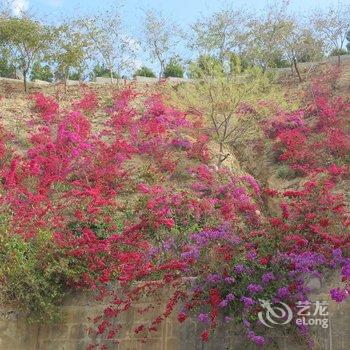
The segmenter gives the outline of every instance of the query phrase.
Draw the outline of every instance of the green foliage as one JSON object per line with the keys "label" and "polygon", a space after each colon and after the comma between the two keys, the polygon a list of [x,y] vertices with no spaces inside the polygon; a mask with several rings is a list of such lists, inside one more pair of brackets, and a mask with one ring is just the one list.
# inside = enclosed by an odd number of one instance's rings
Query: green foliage
{"label": "green foliage", "polygon": [[248,63],[244,60],[242,60],[240,56],[232,52],[232,53],[229,54],[229,60],[230,74],[237,75],[235,74],[240,74],[242,71],[248,67]]}
{"label": "green foliage", "polygon": [[164,78],[173,77],[183,78],[184,73],[184,69],[182,65],[177,58],[172,58],[166,66],[164,72]]}
{"label": "green foliage", "polygon": [[346,164],[350,164],[350,153],[348,154],[344,157],[344,161]]}
{"label": "green foliage", "polygon": [[74,70],[76,71],[72,71],[68,73],[68,78],[69,80],[78,81],[82,79],[82,72],[78,70]]}
{"label": "green foliage", "polygon": [[342,48],[336,48],[338,49],[333,49],[329,55],[330,57],[332,56],[347,55],[348,53],[348,51]]}
{"label": "green foliage", "polygon": [[41,63],[37,62],[33,65],[30,76],[31,81],[32,80],[40,80],[50,82],[52,82],[54,77],[50,66],[46,64],[47,65],[42,65]]}
{"label": "green foliage", "polygon": [[201,55],[196,61],[190,62],[188,69],[188,73],[187,74],[189,78],[194,79],[198,79],[204,76],[224,76],[224,69],[223,65],[220,60],[212,56],[206,55]]}
{"label": "green foliage", "polygon": [[295,48],[297,52],[295,56],[299,62],[311,62],[315,61],[320,60],[324,57],[325,53],[325,46],[323,41],[315,36],[313,34],[310,30],[304,29],[301,34],[300,38],[296,39],[299,41],[295,44]]}
{"label": "green foliage", "polygon": [[247,39],[247,44],[245,50],[245,55],[251,64],[258,66],[264,69],[271,68],[277,68],[284,59],[284,53],[281,46],[282,42],[282,38],[284,35],[284,20],[277,14],[270,10],[266,17],[259,19],[252,19],[249,25],[249,35]]}
{"label": "green foliage", "polygon": [[[90,79],[93,80],[97,77],[111,78],[110,70],[102,64],[103,65],[97,64],[96,64],[90,74]],[[112,73],[113,78],[117,78],[116,79],[120,78],[119,74],[118,74],[115,72]]]}
{"label": "green foliage", "polygon": [[134,75],[135,76],[150,77],[155,78],[156,76],[153,71],[149,68],[145,66],[143,66],[135,72]]}
{"label": "green foliage", "polygon": [[66,23],[54,29],[53,33],[52,48],[51,46],[50,58],[51,62],[56,65],[56,69],[60,79],[64,80],[68,79],[75,80],[79,80],[81,77],[81,73],[85,67],[89,42],[86,36],[78,30],[74,23]]}
{"label": "green foliage", "polygon": [[[44,28],[39,22],[33,21],[28,18],[19,18],[14,17],[10,18],[0,18],[0,36],[3,43],[8,46],[13,46],[15,50],[21,51],[20,54],[23,54],[25,50],[28,55],[36,51],[41,49],[45,43],[42,42],[42,39],[46,39],[47,33]],[[25,61],[21,63],[25,66]],[[23,49],[19,48],[24,45]]]}
{"label": "green foliage", "polygon": [[283,165],[279,167],[277,171],[277,177],[281,178],[282,179],[292,179],[296,177],[297,176],[296,172],[287,165]]}
{"label": "green foliage", "polygon": [[9,55],[4,49],[2,53],[1,51],[0,66],[0,75],[1,77],[10,78],[15,78],[15,68],[10,62]]}
{"label": "green foliage", "polygon": [[0,218],[2,223],[0,230],[0,279],[2,282],[0,285],[0,304],[6,305],[13,304],[17,308],[26,313],[29,321],[49,321],[53,322],[58,320],[59,316],[57,307],[60,303],[64,295],[67,282],[76,280],[82,271],[81,266],[73,258],[69,257],[54,243],[50,232],[45,231],[41,231],[37,237],[26,240],[20,236],[9,232],[6,227],[4,218]]}
{"label": "green foliage", "polygon": [[[270,115],[271,111],[265,111],[259,103],[261,99],[275,101],[282,105],[286,103],[282,92],[278,85],[274,83],[274,76],[272,72],[263,70],[257,67],[248,67],[241,74],[231,75],[225,74],[219,61],[207,56],[198,61],[200,64],[194,65],[193,76],[199,78],[195,84],[187,84],[179,88],[174,94],[175,104],[185,109],[202,111],[206,117],[211,129],[212,136],[219,146],[218,153],[218,165],[229,156],[231,149],[235,149],[235,155],[243,159],[249,159],[248,155],[252,153],[250,146],[253,140],[264,138],[260,123]],[[239,148],[241,155],[237,154]]]}
{"label": "green foliage", "polygon": [[276,53],[273,57],[270,63],[271,64],[271,68],[285,68],[290,66],[290,62],[284,58],[282,53],[280,52],[276,52]]}
{"label": "green foliage", "polygon": [[34,62],[40,60],[44,55],[48,47],[50,41],[52,37],[49,28],[36,21],[34,21],[26,17],[21,18],[13,17],[2,17],[0,20],[0,41],[3,47],[7,49],[11,54],[12,61],[17,67],[23,71],[24,79],[24,87],[27,92],[27,76]]}
{"label": "green foliage", "polygon": [[240,9],[234,9],[229,6],[227,7],[199,20],[191,26],[192,28],[191,38],[189,46],[200,53],[205,53],[213,56],[224,62],[228,54],[232,51],[243,46],[246,40],[247,16],[244,10]]}

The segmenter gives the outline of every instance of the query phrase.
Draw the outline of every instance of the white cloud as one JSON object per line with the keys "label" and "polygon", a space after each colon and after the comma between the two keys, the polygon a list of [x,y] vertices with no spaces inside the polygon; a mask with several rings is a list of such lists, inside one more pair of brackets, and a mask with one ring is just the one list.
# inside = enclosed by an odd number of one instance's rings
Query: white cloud
{"label": "white cloud", "polygon": [[15,16],[20,16],[23,12],[27,10],[29,6],[29,1],[27,0],[13,0],[12,3],[12,11]]}

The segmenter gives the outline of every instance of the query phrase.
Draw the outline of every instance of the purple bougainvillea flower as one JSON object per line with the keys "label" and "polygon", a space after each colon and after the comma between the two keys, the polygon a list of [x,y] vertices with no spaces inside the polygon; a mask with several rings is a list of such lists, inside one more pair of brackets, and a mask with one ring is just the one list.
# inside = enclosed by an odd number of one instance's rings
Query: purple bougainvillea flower
{"label": "purple bougainvillea flower", "polygon": [[341,270],[341,275],[347,279],[350,279],[350,262],[344,266],[343,267]]}
{"label": "purple bougainvillea flower", "polygon": [[333,300],[339,303],[345,300],[349,295],[349,293],[345,290],[339,288],[335,288],[330,290],[330,294],[332,299]]}
{"label": "purple bougainvillea flower", "polygon": [[262,292],[263,289],[261,285],[255,284],[251,283],[253,284],[249,284],[247,288],[250,294],[256,294]]}
{"label": "purple bougainvillea flower", "polygon": [[264,345],[265,343],[265,338],[262,336],[257,335],[255,332],[251,331],[248,332],[248,337],[251,341],[260,346]]}
{"label": "purple bougainvillea flower", "polygon": [[240,300],[244,305],[245,308],[248,308],[255,304],[255,302],[252,298],[243,296],[240,299]]}
{"label": "purple bougainvillea flower", "polygon": [[218,283],[222,281],[222,278],[220,274],[213,273],[215,274],[209,274],[206,279],[208,281],[206,282],[213,283]]}
{"label": "purple bougainvillea flower", "polygon": [[228,301],[225,299],[223,300],[219,303],[219,307],[221,308],[225,308],[228,304]]}
{"label": "purple bougainvillea flower", "polygon": [[254,250],[247,253],[247,259],[250,260],[255,260],[257,258],[257,254]]}
{"label": "purple bougainvillea flower", "polygon": [[265,284],[269,283],[271,281],[275,280],[275,277],[273,273],[272,272],[269,272],[265,273],[262,277],[262,282]]}
{"label": "purple bougainvillea flower", "polygon": [[290,293],[287,287],[282,287],[278,289],[277,293],[277,297],[281,299],[286,299],[290,294]]}
{"label": "purple bougainvillea flower", "polygon": [[227,276],[229,277],[227,277],[223,280],[228,284],[233,284],[235,280],[233,277]]}
{"label": "purple bougainvillea flower", "polygon": [[233,301],[235,298],[235,296],[231,293],[230,293],[226,296],[226,300],[229,302]]}
{"label": "purple bougainvillea flower", "polygon": [[198,321],[202,323],[206,323],[205,324],[209,323],[210,319],[208,314],[204,313],[200,313],[198,316]]}
{"label": "purple bougainvillea flower", "polygon": [[240,264],[236,264],[238,265],[235,265],[234,269],[237,274],[240,274],[244,272],[245,270],[245,269],[244,265]]}

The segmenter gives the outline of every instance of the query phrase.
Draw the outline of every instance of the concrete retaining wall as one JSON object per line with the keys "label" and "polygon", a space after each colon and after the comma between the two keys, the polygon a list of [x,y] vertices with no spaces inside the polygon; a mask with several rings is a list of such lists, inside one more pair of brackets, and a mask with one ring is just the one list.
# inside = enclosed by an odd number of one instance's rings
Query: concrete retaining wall
{"label": "concrete retaining wall", "polygon": [[[88,327],[92,325],[87,318],[99,315],[103,307],[92,301],[88,294],[75,294],[67,297],[61,308],[64,318],[60,324],[52,325],[41,324],[37,325],[28,325],[24,318],[13,311],[7,310],[0,313],[0,350],[84,350],[92,341],[88,334]],[[157,333],[153,333],[146,343],[141,343],[137,338],[132,330],[137,326],[148,320],[153,320],[155,313],[140,315],[136,309],[132,309],[118,321],[124,324],[119,340],[120,344],[114,344],[109,340],[103,340],[102,344],[108,345],[108,349],[119,350],[250,350],[258,349],[247,341],[241,330],[233,326],[220,327],[215,335],[205,344],[200,341],[200,334],[203,329],[195,320],[188,320],[181,326],[175,318],[169,319],[163,324]],[[325,289],[318,280],[311,282],[314,289],[313,300],[329,301],[329,328],[325,329],[319,326],[314,327],[316,350],[350,350],[350,300],[341,304],[330,301],[329,295],[325,293]],[[277,344],[269,346],[264,349],[297,350],[307,350],[306,344],[298,343],[293,335],[286,333],[287,329],[282,325],[269,331],[277,338]]]}

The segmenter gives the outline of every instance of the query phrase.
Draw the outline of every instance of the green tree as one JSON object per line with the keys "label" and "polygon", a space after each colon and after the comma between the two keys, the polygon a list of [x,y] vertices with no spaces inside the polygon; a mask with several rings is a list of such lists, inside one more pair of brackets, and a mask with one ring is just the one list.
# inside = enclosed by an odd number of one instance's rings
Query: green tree
{"label": "green tree", "polygon": [[290,67],[290,63],[286,58],[282,51],[276,51],[274,56],[272,60],[271,61],[271,67],[278,68],[285,68]]}
{"label": "green tree", "polygon": [[304,61],[314,61],[321,58],[323,55],[323,45],[322,41],[316,38],[311,31],[307,28],[294,17],[292,16],[286,16],[281,22],[281,26],[280,30],[281,34],[281,46],[286,57],[294,68],[300,82],[302,81],[302,77],[298,65],[299,62]]}
{"label": "green tree", "polygon": [[169,62],[166,66],[164,70],[163,76],[166,78],[170,77],[174,77],[183,78],[184,73],[184,69],[182,65],[177,58],[171,58]]}
{"label": "green tree", "polygon": [[56,67],[57,76],[64,81],[66,89],[66,85],[67,79],[77,80],[81,79],[81,74],[85,67],[85,63],[88,56],[89,41],[87,37],[81,32],[76,24],[76,22],[72,21],[63,24],[53,29],[54,35],[50,55],[50,59]]}
{"label": "green tree", "polygon": [[243,45],[246,39],[246,25],[248,17],[245,11],[228,7],[215,13],[208,17],[200,19],[191,27],[192,29],[191,37],[189,39],[189,47],[197,51],[201,55],[210,55],[219,59],[221,63],[223,63],[231,51],[240,52]]}
{"label": "green tree", "polygon": [[217,165],[219,168],[232,153],[232,147],[237,153],[245,154],[241,147],[248,149],[250,143],[248,138],[261,131],[260,121],[264,116],[259,113],[253,113],[247,117],[242,117],[242,107],[247,106],[251,106],[253,111],[255,107],[260,111],[257,103],[263,98],[268,98],[273,95],[278,87],[273,84],[273,78],[269,72],[264,73],[261,68],[255,67],[249,67],[238,75],[228,75],[222,71],[222,66],[219,60],[206,56],[205,59],[201,58],[200,62],[205,64],[205,69],[200,69],[196,70],[196,77],[198,77],[193,84],[185,84],[176,91],[175,100],[184,109],[189,108],[200,109],[208,120],[213,138],[217,143],[217,147],[213,145],[213,153],[216,153]]}
{"label": "green tree", "polygon": [[230,75],[234,75],[242,73],[242,72],[250,66],[249,62],[241,55],[239,55],[233,52],[231,52],[227,54],[228,58],[229,70]]}
{"label": "green tree", "polygon": [[4,47],[8,50],[14,63],[18,69],[22,70],[23,74],[24,89],[27,93],[28,88],[27,83],[28,75],[34,62],[39,61],[42,59],[47,49],[51,39],[49,28],[36,21],[26,17],[21,18],[9,17],[10,18],[2,17],[0,19],[0,41]]}
{"label": "green tree", "polygon": [[33,65],[30,75],[30,79],[33,80],[40,80],[50,82],[52,82],[54,77],[53,73],[50,66],[47,64],[44,65],[39,62],[35,62]]}
{"label": "green tree", "polygon": [[134,76],[138,76],[147,77],[155,78],[156,76],[153,71],[149,68],[145,66],[143,66],[137,70],[134,74]]}
{"label": "green tree", "polygon": [[225,75],[224,71],[224,67],[220,60],[212,56],[208,55],[202,55],[195,61],[190,62],[188,68],[188,72],[187,74],[189,78],[194,79],[198,79],[204,76],[208,77],[219,76],[223,76]]}
{"label": "green tree", "polygon": [[[111,76],[110,70],[105,66],[102,64],[101,66],[99,63],[95,65],[91,73],[90,74],[90,80],[95,80],[96,77],[99,77],[110,78]],[[115,72],[112,73],[113,77],[114,78],[119,78],[119,75]]]}

